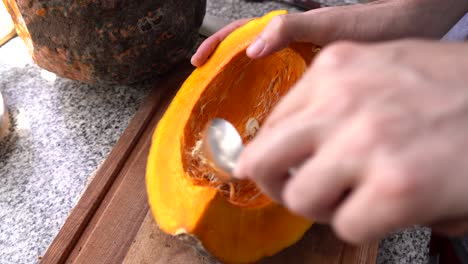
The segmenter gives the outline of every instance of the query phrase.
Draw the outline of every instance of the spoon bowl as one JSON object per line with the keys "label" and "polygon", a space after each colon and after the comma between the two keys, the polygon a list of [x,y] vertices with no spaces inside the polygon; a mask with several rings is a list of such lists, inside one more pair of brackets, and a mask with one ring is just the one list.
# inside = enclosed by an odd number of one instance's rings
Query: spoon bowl
{"label": "spoon bowl", "polygon": [[219,118],[216,118],[208,122],[203,134],[202,143],[203,152],[209,164],[217,173],[219,180],[226,182],[235,181],[232,175],[235,166],[239,156],[244,146],[240,135],[234,126],[227,120]]}
{"label": "spoon bowl", "polygon": [[[223,182],[232,182],[237,180],[233,176],[233,171],[240,154],[244,147],[241,136],[233,125],[227,120],[219,118],[215,118],[208,123],[204,131],[202,141],[202,146],[203,152],[208,163],[217,173],[217,178]],[[287,170],[289,175],[294,175],[297,171],[303,165],[305,161],[301,161],[297,166],[291,167]]]}

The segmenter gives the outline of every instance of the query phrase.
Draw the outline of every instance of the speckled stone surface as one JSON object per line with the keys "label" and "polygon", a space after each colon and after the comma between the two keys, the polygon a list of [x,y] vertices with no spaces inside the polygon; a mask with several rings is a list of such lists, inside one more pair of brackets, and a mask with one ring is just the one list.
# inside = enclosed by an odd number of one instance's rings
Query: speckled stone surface
{"label": "speckled stone surface", "polygon": [[377,263],[382,264],[389,264],[393,263],[408,264],[418,263],[425,264],[428,262],[428,258],[429,250],[428,245],[430,238],[430,229],[428,228],[415,226],[415,227],[408,228],[391,234],[381,241],[378,254]]}
{"label": "speckled stone surface", "polygon": [[0,89],[3,94],[12,119],[12,132],[0,145],[0,263],[34,263],[52,241],[83,190],[88,179],[107,155],[137,109],[148,88],[142,87],[119,87],[91,86],[60,78],[42,70],[32,63],[20,39],[16,38],[0,49]]}
{"label": "speckled stone surface", "polygon": [[[9,136],[0,143],[0,263],[35,263],[48,247],[64,222],[68,214],[79,198],[90,178],[109,153],[147,93],[150,89],[143,85],[133,87],[117,86],[91,86],[61,78],[42,70],[31,61],[21,41],[17,38],[0,48],[0,90],[4,96],[11,115],[12,127]],[[414,227],[392,234],[381,242],[378,263],[426,263],[427,247],[430,231],[425,228]],[[270,10],[288,7],[277,2],[248,3],[238,0],[208,0],[207,13],[231,19],[258,16]],[[357,1],[331,1],[321,0],[328,5],[352,3]],[[298,9],[287,8],[295,13]]]}

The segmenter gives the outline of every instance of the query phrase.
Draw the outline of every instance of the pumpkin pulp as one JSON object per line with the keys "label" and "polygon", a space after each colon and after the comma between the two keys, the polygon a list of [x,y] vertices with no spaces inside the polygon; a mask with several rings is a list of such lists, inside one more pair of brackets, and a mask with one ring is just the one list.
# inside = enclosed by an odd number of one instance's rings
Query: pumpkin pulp
{"label": "pumpkin pulp", "polygon": [[303,52],[290,47],[262,59],[252,60],[245,55],[245,50],[266,25],[275,16],[286,12],[276,11],[254,20],[233,32],[220,44],[207,62],[192,73],[184,83],[158,125],[154,134],[147,167],[147,191],[152,212],[160,228],[171,235],[190,234],[197,238],[205,249],[220,260],[229,263],[248,263],[276,253],[300,239],[304,233],[310,226],[311,222],[294,215],[262,194],[252,182],[245,180],[235,184],[225,185],[217,181],[213,170],[207,166],[198,150],[202,130],[210,119],[220,117],[231,121],[240,132],[246,144],[253,136],[250,124],[258,122],[260,125],[276,103],[300,77],[306,68],[309,57],[303,56]]}
{"label": "pumpkin pulp", "polygon": [[215,173],[204,161],[203,154],[198,151],[201,140],[201,134],[206,123],[213,118],[223,118],[230,121],[239,130],[245,144],[254,136],[247,128],[250,120],[254,120],[261,124],[271,109],[301,75],[305,68],[305,63],[294,63],[302,60],[299,55],[290,49],[286,49],[266,58],[259,60],[251,60],[243,53],[238,54],[217,75],[208,85],[202,93],[193,109],[184,129],[183,142],[182,147],[184,170],[194,180],[194,184],[213,187],[217,188],[230,202],[240,206],[251,207],[260,206],[269,202],[268,198],[260,193],[256,186],[249,180],[244,180],[237,183],[224,184],[217,180]]}

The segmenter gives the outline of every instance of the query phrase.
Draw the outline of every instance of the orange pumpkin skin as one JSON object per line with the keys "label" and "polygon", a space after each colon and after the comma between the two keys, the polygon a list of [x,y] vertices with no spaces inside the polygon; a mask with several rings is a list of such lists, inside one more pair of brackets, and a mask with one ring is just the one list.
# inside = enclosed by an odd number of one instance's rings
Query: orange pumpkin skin
{"label": "orange pumpkin skin", "polygon": [[124,84],[131,84],[166,72],[183,59],[192,49],[198,38],[198,31],[205,13],[206,0],[136,0],[132,1],[114,0],[101,1],[97,0],[49,0],[45,1],[31,0],[3,0],[13,19],[18,32],[26,44],[35,62],[41,67],[64,77],[89,83]]}
{"label": "orange pumpkin skin", "polygon": [[263,59],[251,60],[245,54],[245,50],[271,19],[286,11],[275,11],[248,23],[231,34],[220,44],[207,62],[192,73],[184,83],[158,125],[154,134],[148,159],[146,179],[149,202],[154,218],[163,231],[173,235],[187,234],[195,237],[208,252],[225,263],[250,263],[258,260],[265,256],[271,256],[299,240],[312,223],[290,212],[261,194],[253,183],[247,180],[231,185],[219,183],[212,175],[213,171],[205,165],[199,151],[200,134],[208,120],[217,117],[224,118],[232,122],[240,132],[246,142],[253,136],[247,129],[252,120],[261,123],[275,104],[300,77],[316,51],[311,45],[295,44]]}

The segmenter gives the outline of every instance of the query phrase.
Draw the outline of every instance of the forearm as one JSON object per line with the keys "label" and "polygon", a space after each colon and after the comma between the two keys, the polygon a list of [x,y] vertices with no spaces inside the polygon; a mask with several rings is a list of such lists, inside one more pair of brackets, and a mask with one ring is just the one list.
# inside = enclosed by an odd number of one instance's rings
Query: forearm
{"label": "forearm", "polygon": [[310,20],[314,29],[322,28],[319,38],[322,45],[333,41],[342,39],[368,41],[378,41],[389,40],[412,37],[427,38],[441,38],[468,10],[468,0],[382,0],[366,4],[344,7],[334,7],[317,10],[310,14],[316,18]]}
{"label": "forearm", "polygon": [[[276,17],[266,26],[255,42],[247,50],[247,55],[251,58],[259,58],[268,55],[285,47],[292,42],[299,42],[312,43],[319,46],[324,46],[334,41],[341,40],[368,41],[382,41],[406,38],[425,38],[440,39],[468,10],[468,0],[381,0],[366,4],[321,8],[302,13],[297,13]],[[203,43],[192,58],[192,63],[198,66],[202,64],[215,48],[217,44],[236,28],[244,24],[247,20],[234,22],[212,36]]]}
{"label": "forearm", "polygon": [[[468,1],[464,0],[413,0],[409,1],[401,0],[395,0],[397,1],[404,2],[404,15],[400,21],[395,21],[395,23],[398,27],[394,33],[397,38],[405,37],[441,38],[464,14],[468,12]],[[391,27],[391,25],[386,26]]]}

